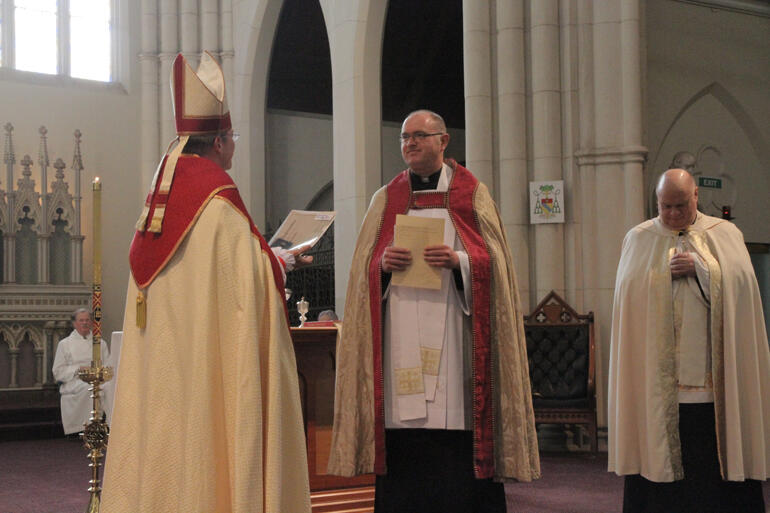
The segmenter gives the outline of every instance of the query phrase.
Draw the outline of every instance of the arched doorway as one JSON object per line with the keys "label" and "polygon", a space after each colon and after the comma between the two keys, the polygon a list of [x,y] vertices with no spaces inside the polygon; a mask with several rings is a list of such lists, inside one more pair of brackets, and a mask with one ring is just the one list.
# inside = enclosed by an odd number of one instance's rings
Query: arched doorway
{"label": "arched doorway", "polygon": [[[266,160],[266,233],[274,231],[290,210],[316,208],[308,205],[323,191],[330,191],[333,174],[332,107],[332,75],[329,43],[322,8],[317,0],[285,0],[281,8],[269,65],[265,122]],[[287,276],[287,288],[294,292],[289,301],[292,324],[298,324],[296,309],[291,307],[303,295],[312,305],[307,319],[314,320],[318,311],[334,308],[334,260],[333,232],[329,231],[309,254],[314,255],[314,263],[310,266],[294,271]],[[328,210],[333,205],[325,205]]]}

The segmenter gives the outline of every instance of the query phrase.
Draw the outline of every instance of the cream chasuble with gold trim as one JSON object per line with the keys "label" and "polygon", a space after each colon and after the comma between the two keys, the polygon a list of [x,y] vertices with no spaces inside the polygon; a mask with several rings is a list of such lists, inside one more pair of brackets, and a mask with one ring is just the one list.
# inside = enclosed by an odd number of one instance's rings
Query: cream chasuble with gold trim
{"label": "cream chasuble with gold trim", "polygon": [[210,200],[176,252],[147,289],[147,328],[139,329],[135,323],[137,287],[133,278],[129,280],[120,364],[105,473],[101,510],[108,513],[167,512],[202,513],[281,513],[310,511],[307,461],[295,357],[284,310],[284,299],[277,289],[269,256],[251,230],[249,219],[226,199],[218,196]]}
{"label": "cream chasuble with gold trim", "polygon": [[[608,397],[608,469],[621,475],[638,474],[654,482],[669,482],[683,478],[678,425],[679,384],[680,376],[676,354],[674,294],[669,264],[680,233],[667,229],[655,220],[649,220],[630,230],[625,237],[616,279],[612,326]],[[699,214],[695,222],[687,231],[687,238],[709,268],[710,320],[707,327],[711,340],[711,368],[719,459],[723,478],[728,480],[765,479],[770,475],[770,355],[757,282],[742,235],[731,222]]]}

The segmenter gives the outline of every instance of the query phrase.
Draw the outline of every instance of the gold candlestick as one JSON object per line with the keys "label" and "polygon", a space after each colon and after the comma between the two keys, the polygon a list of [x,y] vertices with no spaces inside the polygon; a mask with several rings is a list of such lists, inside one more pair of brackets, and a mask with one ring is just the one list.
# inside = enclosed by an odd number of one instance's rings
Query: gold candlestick
{"label": "gold candlestick", "polygon": [[99,176],[95,177],[92,185],[93,191],[93,289],[92,296],[93,320],[92,333],[93,337],[92,342],[92,366],[97,367],[101,366],[101,320],[102,316],[101,299],[101,284],[102,280],[101,259],[101,184]]}
{"label": "gold candlestick", "polygon": [[90,367],[81,367],[78,374],[80,379],[90,384],[90,388],[93,405],[89,422],[85,427],[83,437],[85,447],[89,450],[88,457],[92,473],[88,488],[90,498],[86,513],[99,513],[101,488],[99,474],[99,469],[102,465],[101,461],[104,456],[104,449],[107,445],[109,433],[109,427],[103,419],[104,415],[101,406],[101,384],[111,379],[113,374],[113,368],[102,366],[101,355],[101,321],[102,317],[101,262],[101,183],[98,176],[93,180],[93,261],[94,271],[92,291],[92,308],[93,314],[92,337],[92,361]]}

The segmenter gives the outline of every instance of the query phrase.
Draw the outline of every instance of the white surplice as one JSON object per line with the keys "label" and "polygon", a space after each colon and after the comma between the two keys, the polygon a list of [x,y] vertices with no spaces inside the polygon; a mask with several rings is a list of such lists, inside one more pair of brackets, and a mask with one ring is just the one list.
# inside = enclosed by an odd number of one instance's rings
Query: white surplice
{"label": "white surplice", "polygon": [[[79,367],[91,365],[93,351],[92,334],[83,337],[74,329],[69,336],[59,341],[52,370],[55,380],[60,383],[61,407],[62,422],[65,434],[69,434],[83,431],[84,424],[88,422],[93,405],[89,390],[89,385],[77,377]],[[103,363],[109,359],[109,351],[103,339],[101,345],[101,356]],[[105,411],[111,411],[108,405],[103,403],[101,408]]]}
{"label": "white surplice", "polygon": [[[707,254],[701,255],[696,247],[690,242],[688,230],[679,231],[675,248],[675,253],[690,253],[693,258],[696,275],[672,280],[672,287],[674,310],[674,333],[675,337],[680,403],[696,403],[713,402],[713,386],[710,368],[711,364],[711,337],[708,329],[711,321],[710,314],[710,274],[705,259],[714,259],[706,247],[700,248]],[[654,222],[664,229],[658,217]]]}
{"label": "white surplice", "polygon": [[[385,309],[384,330],[385,427],[392,428],[467,429],[471,426],[466,420],[466,403],[469,407],[471,380],[469,357],[464,356],[463,325],[469,317],[471,302],[471,289],[470,268],[468,258],[446,209],[434,208],[430,209],[410,209],[406,215],[444,219],[444,244],[454,248],[459,257],[464,291],[457,291],[452,270],[442,269],[442,287],[437,290],[423,289],[390,285],[384,293]],[[393,370],[407,366],[421,366],[421,349],[440,348],[438,375],[424,374],[422,392],[398,396]],[[452,169],[444,163],[436,190],[442,192],[448,190],[451,178]],[[423,255],[412,255],[414,259]]]}

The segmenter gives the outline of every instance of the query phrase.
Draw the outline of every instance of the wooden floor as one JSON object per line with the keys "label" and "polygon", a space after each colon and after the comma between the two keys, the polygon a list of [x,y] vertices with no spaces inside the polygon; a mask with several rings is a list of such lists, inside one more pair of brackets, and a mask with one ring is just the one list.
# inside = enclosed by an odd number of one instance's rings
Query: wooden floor
{"label": "wooden floor", "polygon": [[311,499],[312,513],[370,513],[374,511],[374,486],[369,486],[360,488],[340,490],[315,492],[311,493]]}

